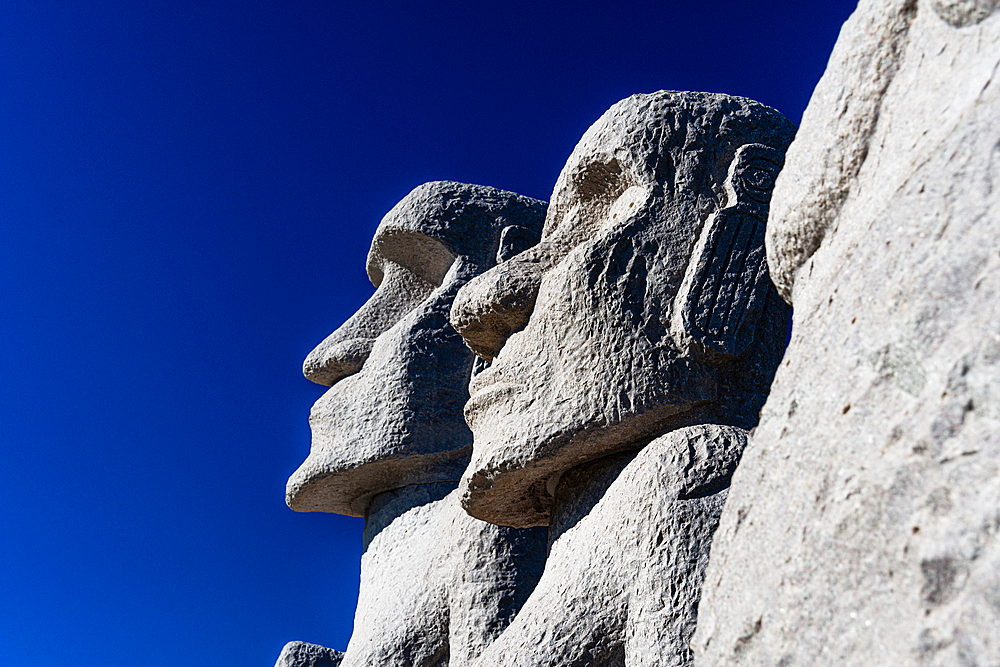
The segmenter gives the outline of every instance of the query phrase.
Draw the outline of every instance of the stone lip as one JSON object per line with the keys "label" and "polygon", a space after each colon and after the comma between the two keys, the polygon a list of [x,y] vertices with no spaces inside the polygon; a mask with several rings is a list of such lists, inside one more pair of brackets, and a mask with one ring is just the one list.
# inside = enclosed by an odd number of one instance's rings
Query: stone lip
{"label": "stone lip", "polygon": [[699,423],[704,416],[700,410],[689,411],[677,406],[664,405],[628,423],[609,426],[593,425],[588,428],[576,428],[550,440],[551,452],[533,458],[518,467],[503,461],[488,461],[473,459],[461,480],[462,505],[471,516],[491,523],[519,528],[549,525],[555,499],[555,490],[564,474],[581,465],[618,453],[638,450],[659,435],[687,425]]}
{"label": "stone lip", "polygon": [[[582,137],[559,176],[547,214],[542,240],[536,247],[483,274],[459,291],[450,319],[492,365],[473,380],[465,417],[474,434],[473,456],[460,484],[463,505],[473,517],[516,528],[548,524],[554,490],[562,473],[586,462],[638,448],[669,430],[708,421],[752,429],[783,350],[789,311],[767,279],[762,250],[766,197],[756,203],[739,199],[754,183],[770,192],[770,179],[747,181],[726,189],[731,178],[761,178],[757,172],[729,173],[741,148],[748,166],[765,154],[775,165],[794,136],[794,125],[779,112],[751,100],[718,94],[665,91],[630,97],[613,106]],[[737,225],[732,234],[715,234],[733,254],[701,242],[713,222]],[[688,307],[705,308],[706,319],[672,317]],[[523,322],[523,330],[505,332]],[[729,218],[713,217],[726,209]]]}
{"label": "stone lip", "polygon": [[378,459],[338,471],[335,464],[325,464],[317,457],[311,457],[289,478],[286,489],[286,502],[291,509],[300,512],[330,512],[348,516],[364,517],[372,498],[378,494],[413,484],[458,483],[468,462],[472,446],[466,446],[458,450],[425,455],[411,455],[399,458]]}

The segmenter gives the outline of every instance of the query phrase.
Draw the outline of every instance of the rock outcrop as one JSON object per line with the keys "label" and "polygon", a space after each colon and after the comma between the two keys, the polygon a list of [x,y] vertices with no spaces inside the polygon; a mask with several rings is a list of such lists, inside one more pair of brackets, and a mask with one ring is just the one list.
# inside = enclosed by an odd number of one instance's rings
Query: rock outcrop
{"label": "rock outcrop", "polygon": [[815,92],[776,186],[768,234],[768,255],[774,277],[795,308],[793,335],[757,428],[736,473],[712,552],[695,642],[698,665],[1000,665],[1000,205],[1000,18],[994,1],[864,0],[844,28],[827,71]]}
{"label": "rock outcrop", "polygon": [[293,641],[285,645],[274,667],[339,667],[343,658],[344,653],[321,646],[297,641]]}

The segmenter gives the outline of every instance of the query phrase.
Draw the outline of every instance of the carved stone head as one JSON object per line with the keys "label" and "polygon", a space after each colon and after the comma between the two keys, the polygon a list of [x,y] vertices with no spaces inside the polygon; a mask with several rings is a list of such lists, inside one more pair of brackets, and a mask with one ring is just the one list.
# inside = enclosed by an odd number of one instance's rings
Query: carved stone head
{"label": "carved stone head", "polygon": [[714,94],[661,92],[630,97],[611,108],[583,136],[557,180],[540,243],[472,281],[459,292],[450,319],[474,351],[493,365],[473,379],[465,415],[475,437],[472,461],[462,480],[463,504],[473,517],[517,527],[547,524],[560,475],[579,464],[642,446],[664,432],[693,423],[716,423],[752,428],[782,353],[789,312],[768,281],[763,242],[769,192],[795,128],[781,113],[749,100]]}
{"label": "carved stone head", "polygon": [[433,182],[417,187],[385,216],[376,232],[367,261],[367,272],[377,290],[368,302],[306,357],[304,372],[309,379],[332,387],[316,403],[311,412],[312,446],[308,457],[288,481],[286,495],[288,505],[296,511],[324,511],[363,517],[372,495],[407,485],[458,480],[469,458],[472,436],[462,416],[474,357],[446,319],[458,289],[473,277],[537,241],[546,210],[546,203],[491,188],[450,182]]}

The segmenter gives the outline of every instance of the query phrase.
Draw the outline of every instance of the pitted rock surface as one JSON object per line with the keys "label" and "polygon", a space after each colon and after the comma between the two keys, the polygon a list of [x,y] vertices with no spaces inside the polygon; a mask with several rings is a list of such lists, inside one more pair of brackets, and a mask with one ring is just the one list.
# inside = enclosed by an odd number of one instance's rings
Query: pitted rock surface
{"label": "pitted rock surface", "polygon": [[295,511],[324,511],[362,517],[373,495],[407,485],[457,481],[467,463],[473,437],[461,416],[474,357],[446,319],[456,293],[467,281],[495,264],[499,256],[520,252],[538,240],[547,205],[543,202],[489,187],[443,181],[419,185],[384,217],[374,236],[367,262],[368,273],[377,290],[368,302],[310,353],[303,366],[306,377],[332,388],[314,405],[310,419],[313,435],[311,454],[287,482],[286,500]]}
{"label": "pitted rock surface", "polygon": [[539,578],[546,549],[546,529],[523,531],[490,525],[472,518],[462,510],[453,491],[468,460],[472,436],[462,417],[475,358],[446,319],[456,293],[470,278],[538,241],[547,204],[494,188],[439,181],[416,188],[386,215],[375,234],[366,268],[377,290],[369,302],[311,353],[304,364],[307,378],[332,387],[315,403],[310,418],[313,437],[310,455],[288,481],[286,501],[294,510],[335,512],[365,517],[365,552],[354,632],[342,662],[346,667],[466,665],[507,625]]}
{"label": "pitted rock surface", "polygon": [[[462,667],[469,665],[511,621],[542,574],[547,540],[545,529],[519,530],[496,526],[469,517],[460,506],[457,491],[436,499],[444,485],[431,485],[430,493],[420,485],[383,494],[375,499],[366,534],[366,546],[362,561],[361,586],[353,633],[340,667],[431,667],[439,665]],[[386,520],[379,520],[375,515],[386,512]]]}
{"label": "pitted rock surface", "polygon": [[339,667],[343,658],[342,652],[326,648],[319,645],[296,641],[285,645],[274,667]]}
{"label": "pitted rock surface", "polygon": [[[912,665],[1000,665],[1000,245],[1000,16],[980,10],[993,3],[920,2],[863,1],[843,30],[828,71],[813,98],[776,188],[768,237],[769,260],[796,308],[792,339],[757,428],[738,468],[712,549],[694,643],[697,665]],[[836,128],[853,109],[869,109],[866,129],[842,146]],[[814,224],[827,229],[820,245],[806,254],[796,233]],[[881,85],[867,84],[861,62],[893,75]],[[862,133],[868,137],[853,159],[830,158],[860,144]],[[944,6],[970,10],[968,22],[942,10]]]}

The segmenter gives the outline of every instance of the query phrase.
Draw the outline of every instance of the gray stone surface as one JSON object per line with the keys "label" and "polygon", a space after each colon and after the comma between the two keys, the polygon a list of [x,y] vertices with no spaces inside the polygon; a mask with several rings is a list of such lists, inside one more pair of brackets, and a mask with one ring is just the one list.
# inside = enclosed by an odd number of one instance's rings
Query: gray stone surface
{"label": "gray stone surface", "polygon": [[786,176],[776,183],[767,244],[768,261],[772,279],[783,297],[790,301],[796,272],[819,246],[830,227],[835,225],[842,205],[868,154],[873,134],[878,123],[884,96],[898,70],[901,53],[908,43],[909,28],[916,11],[916,0],[862,0],[859,8],[845,25],[826,70],[803,116],[804,131],[788,150]]}
{"label": "gray stone surface", "polygon": [[603,462],[578,467],[564,476],[556,500],[560,521],[552,526],[553,541],[546,569],[534,592],[508,629],[483,654],[476,666],[571,667],[670,667],[690,664],[689,642],[695,626],[697,604],[712,537],[726,497],[728,481],[745,442],[745,431],[737,428],[702,425],[678,429],[652,442],[636,456],[618,455],[609,466]]}
{"label": "gray stone surface", "polygon": [[546,529],[519,530],[496,526],[469,517],[460,506],[457,490],[439,499],[446,485],[418,485],[376,496],[366,526],[360,593],[354,630],[341,667],[430,667],[438,665],[468,666],[508,624],[536,584],[545,563]]}
{"label": "gray stone surface", "polygon": [[662,92],[635,96],[615,105],[584,135],[557,181],[541,243],[469,282],[455,300],[450,319],[473,349],[493,364],[473,378],[466,416],[475,435],[472,461],[461,482],[462,504],[473,516],[509,526],[549,525],[550,549],[543,577],[511,625],[488,648],[476,665],[687,665],[704,567],[729,480],[781,355],[789,312],[768,279],[764,251],[764,228],[771,188],[794,128],[780,113],[749,100],[702,93]]}
{"label": "gray stone surface", "polygon": [[827,72],[816,91],[776,188],[767,238],[772,271],[795,304],[793,337],[757,427],[737,472],[712,550],[694,644],[699,665],[1000,665],[1000,313],[1000,20],[993,2],[920,2],[863,1],[845,26]]}
{"label": "gray stone surface", "polygon": [[341,663],[344,653],[306,642],[293,641],[285,645],[274,667],[338,667]]}
{"label": "gray stone surface", "polygon": [[538,238],[546,207],[546,203],[491,188],[450,182],[433,182],[418,187],[391,210],[378,226],[367,261],[368,274],[378,289],[368,303],[310,353],[303,367],[308,378],[333,387],[314,405],[310,419],[313,436],[311,454],[287,482],[287,503],[296,511],[324,511],[362,517],[373,495],[411,484],[458,480],[470,453],[472,436],[461,415],[474,358],[446,319],[456,292],[472,277],[495,264],[498,254],[523,250]]}
{"label": "gray stone surface", "polygon": [[359,602],[352,637],[342,662],[345,667],[466,665],[507,625],[540,576],[546,548],[546,529],[520,530],[489,525],[466,515],[453,492],[471,450],[471,435],[462,414],[474,357],[446,319],[456,291],[471,277],[533,244],[539,236],[547,204],[487,187],[440,182],[421,185],[389,212],[377,230],[368,259],[368,273],[378,289],[370,301],[308,356],[304,370],[309,379],[332,386],[311,411],[313,439],[310,456],[288,481],[287,504],[299,511],[327,511],[366,516],[365,546]]}
{"label": "gray stone surface", "polygon": [[692,424],[715,423],[752,428],[781,354],[788,311],[767,280],[762,247],[768,194],[783,151],[793,136],[793,125],[777,111],[746,99],[703,93],[664,92],[630,97],[611,108],[584,135],[557,179],[540,244],[474,279],[459,292],[450,319],[475,351],[494,364],[473,379],[465,415],[476,437],[472,460],[462,479],[463,504],[473,517],[516,528],[549,524],[559,476],[578,465],[624,451],[633,451],[664,432]]}

